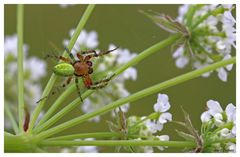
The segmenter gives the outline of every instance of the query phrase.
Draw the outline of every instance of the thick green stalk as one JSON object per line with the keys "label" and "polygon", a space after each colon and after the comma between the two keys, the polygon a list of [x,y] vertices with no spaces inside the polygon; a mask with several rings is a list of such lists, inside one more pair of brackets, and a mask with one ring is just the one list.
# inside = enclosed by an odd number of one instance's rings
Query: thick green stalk
{"label": "thick green stalk", "polygon": [[[94,4],[89,4],[87,8],[82,17],[69,43],[67,48],[71,51],[77,39],[80,34],[81,31],[86,23],[92,12],[95,6]],[[31,132],[38,117],[41,111],[45,104],[46,99],[43,99],[38,105],[35,109],[32,116],[29,126],[29,132]],[[46,87],[43,92],[43,98],[49,94],[57,78],[55,74],[52,74],[52,75],[49,81],[48,82]],[[66,56],[67,53],[65,49],[63,56]]]}
{"label": "thick green stalk", "polygon": [[24,5],[21,4],[17,6],[17,26],[18,44],[18,57],[17,61],[18,69],[18,103],[19,121],[19,129],[22,133],[23,130],[23,126],[24,110],[24,81],[23,60],[23,29],[24,11]]}
{"label": "thick green stalk", "polygon": [[[118,76],[120,74],[128,68],[138,63],[148,56],[154,53],[159,51],[161,49],[172,44],[178,39],[180,35],[179,34],[170,37],[160,42],[145,50],[136,57],[131,60],[126,64],[125,64],[116,70],[114,72],[115,76],[114,77]],[[43,122],[47,120],[47,119],[56,109],[64,99],[61,98],[60,102],[58,99],[57,103],[54,103],[54,104],[47,113],[48,116],[44,117],[43,116],[44,120],[41,123],[42,125],[37,126],[36,131],[37,133],[45,129],[54,124],[57,120],[63,116],[68,112],[73,109],[76,105],[80,104],[80,100],[78,99],[74,100],[71,104],[68,105],[63,109],[58,114],[51,118],[51,121],[49,121],[43,124]],[[64,93],[69,94],[72,92],[72,87],[71,90],[68,90]],[[91,91],[87,94],[90,95],[95,91]],[[105,77],[105,72],[104,75],[101,77]],[[65,94],[64,95],[65,97]]]}
{"label": "thick green stalk", "polygon": [[19,129],[16,121],[13,115],[12,114],[12,113],[8,105],[9,104],[5,104],[4,108],[5,112],[9,119],[12,125],[13,129],[16,135],[19,131]]}
{"label": "thick green stalk", "polygon": [[54,141],[48,140],[46,140],[39,143],[39,146],[48,146],[46,147],[61,146],[67,147],[74,146],[114,146],[112,147],[119,146],[166,146],[178,148],[195,148],[196,146],[197,145],[193,142],[187,141],[169,141],[151,140],[104,140],[86,141],[88,140],[82,141],[77,141],[59,140]]}
{"label": "thick green stalk", "polygon": [[11,135],[7,133],[4,133],[4,152],[11,152],[9,153],[18,152],[35,152],[35,151],[37,147],[35,143],[32,143],[31,138],[30,138],[24,134],[20,135]]}
{"label": "thick green stalk", "polygon": [[36,135],[36,140],[40,140],[51,136],[67,129],[74,126],[79,124],[96,116],[98,116],[110,111],[124,104],[138,100],[147,96],[158,92],[162,90],[176,85],[187,81],[200,76],[203,74],[225,66],[229,64],[234,64],[236,61],[236,57],[234,57],[229,59],[220,61],[205,67],[201,69],[195,70],[166,81],[153,86],[140,91],[131,95],[127,97],[125,97],[107,105],[97,110],[90,113],[85,114],[79,117],[77,117],[71,120],[61,124],[48,130]]}

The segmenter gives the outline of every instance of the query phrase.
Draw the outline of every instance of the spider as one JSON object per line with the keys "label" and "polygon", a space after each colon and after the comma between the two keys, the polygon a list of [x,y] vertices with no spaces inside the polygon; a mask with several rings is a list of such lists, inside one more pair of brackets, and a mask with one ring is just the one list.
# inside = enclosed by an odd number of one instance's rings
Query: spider
{"label": "spider", "polygon": [[[114,74],[108,78],[103,79],[95,82],[93,82],[90,76],[93,72],[93,67],[92,69],[93,64],[90,60],[93,58],[100,57],[108,54],[113,51],[114,51],[119,48],[117,46],[116,48],[104,52],[104,51],[98,53],[94,50],[82,51],[78,52],[77,55],[78,60],[75,60],[74,56],[73,55],[69,50],[70,49],[65,48],[69,56],[69,58],[65,58],[67,57],[52,55],[54,56],[49,55],[46,57],[54,57],[64,62],[61,62],[54,66],[53,71],[56,75],[64,77],[68,77],[66,81],[62,86],[63,87],[69,85],[73,77],[75,78],[75,82],[78,94],[82,102],[83,102],[83,100],[81,96],[80,88],[78,84],[79,80],[79,78],[82,78],[84,85],[87,89],[97,89],[102,88],[108,84],[108,83],[114,75]],[[46,96],[38,101],[37,103],[41,102],[40,101],[49,96]],[[52,95],[56,94],[53,90]]]}

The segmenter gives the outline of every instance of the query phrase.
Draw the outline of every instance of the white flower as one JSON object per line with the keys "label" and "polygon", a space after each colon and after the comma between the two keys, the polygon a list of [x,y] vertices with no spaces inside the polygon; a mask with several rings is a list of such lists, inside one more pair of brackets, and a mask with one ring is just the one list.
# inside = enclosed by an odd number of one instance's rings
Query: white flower
{"label": "white flower", "polygon": [[[212,137],[216,139],[227,139],[236,138],[236,108],[232,103],[228,104],[224,111],[220,105],[219,102],[213,100],[209,100],[207,103],[208,110],[202,113],[201,118],[202,122],[205,123],[203,126],[205,129],[206,127],[211,128],[208,132],[204,132],[204,134],[207,134]],[[214,145],[214,149],[221,152],[221,151],[225,151],[226,149],[230,152],[234,152],[234,145],[223,144],[217,143],[215,144]],[[224,147],[226,146],[227,148]]]}
{"label": "white flower", "polygon": [[229,152],[236,153],[236,144],[234,143],[229,142],[227,145],[227,150],[228,148]]}
{"label": "white flower", "polygon": [[[29,45],[25,44],[23,46],[23,57],[24,63],[23,61],[24,75],[24,87],[25,95],[24,99],[26,104],[29,108],[30,112],[35,107],[36,103],[41,97],[41,95],[42,91],[41,86],[38,82],[40,79],[46,75],[46,65],[45,61],[42,60],[35,57],[31,57],[29,58],[27,57],[28,49]],[[11,84],[11,87],[7,90],[12,91],[12,96],[16,95],[17,94],[16,89],[16,83],[14,79],[11,79],[17,77],[17,69],[18,71],[17,62],[17,35],[15,34],[11,36],[5,36],[4,50],[5,58],[5,73],[6,77],[5,81],[5,85]],[[12,60],[7,59],[10,55],[12,59]],[[15,101],[10,103],[14,105]]]}
{"label": "white flower", "polygon": [[179,16],[178,15],[177,19],[179,22],[183,22],[185,14],[186,14],[189,9],[189,6],[191,5],[187,4],[183,4],[185,5],[181,5],[178,10]]}
{"label": "white flower", "polygon": [[168,112],[164,112],[166,113],[162,113],[160,116],[158,120],[161,124],[167,123],[168,121],[172,121],[172,114]]}
{"label": "white flower", "polygon": [[154,111],[158,113],[159,113],[159,115],[158,119],[152,120],[154,121],[149,120],[145,122],[145,124],[148,129],[151,133],[156,133],[157,131],[161,131],[163,128],[163,124],[167,123],[168,121],[172,121],[172,114],[168,112],[165,112],[169,110],[171,106],[170,105],[168,96],[165,94],[158,94],[158,97],[157,102],[158,103],[154,104]]}
{"label": "white flower", "polygon": [[124,49],[118,48],[115,52],[118,56],[117,55],[117,60],[118,64],[122,64],[126,63],[132,59],[136,56],[136,53],[131,53],[128,49]]}
{"label": "white flower", "polygon": [[222,125],[224,122],[222,121],[223,119],[223,117],[221,113],[217,113],[213,116],[215,120],[215,124],[218,126]]}
{"label": "white flower", "polygon": [[207,111],[206,111],[202,113],[201,116],[201,120],[203,123],[208,122],[211,118],[212,117],[210,113]]}
{"label": "white flower", "polygon": [[168,97],[166,94],[158,94],[158,97],[157,102],[154,106],[154,111],[157,112],[165,112],[169,110],[171,106],[170,105]]}
{"label": "white flower", "polygon": [[[169,141],[169,139],[170,139],[168,135],[162,135],[160,136],[156,136],[156,138],[157,138],[161,141]],[[166,146],[158,146],[157,148],[162,151],[166,148],[169,148]]]}
{"label": "white flower", "polygon": [[209,100],[208,102],[207,100],[207,106],[209,110],[207,111],[213,116],[218,113],[222,113],[223,111],[219,103],[219,102],[213,100]]}
{"label": "white flower", "polygon": [[159,121],[155,123],[155,122],[149,120],[145,122],[145,124],[148,129],[148,131],[150,131],[152,133],[156,133],[157,131],[161,131],[163,128],[163,123],[160,123]]}
{"label": "white flower", "polygon": [[76,153],[98,153],[97,147],[95,146],[81,146],[76,149]]}
{"label": "white flower", "polygon": [[[17,57],[17,45],[18,39],[16,34],[9,36],[5,36],[4,43],[4,51],[5,57],[10,54],[11,54],[15,57]],[[29,49],[29,46],[25,44],[23,44],[23,52],[24,58],[26,57],[28,49]]]}
{"label": "white flower", "polygon": [[[231,71],[233,67],[233,64],[230,64],[225,67],[228,71]],[[232,56],[229,54],[227,55],[222,59],[225,60],[230,59]]]}
{"label": "white flower", "polygon": [[218,77],[224,82],[228,81],[227,80],[227,73],[225,69],[224,68],[221,68],[217,69],[218,73]]}
{"label": "white flower", "polygon": [[25,61],[24,64],[24,69],[25,71],[29,71],[31,74],[31,76],[30,76],[33,81],[36,81],[40,79],[46,75],[46,63],[42,60],[39,59],[35,57],[31,57],[31,58]]}
{"label": "white flower", "polygon": [[224,138],[231,138],[232,136],[232,134],[230,130],[226,128],[224,128],[220,131],[220,135]]}
{"label": "white flower", "polygon": [[177,48],[173,54],[173,58],[177,59],[176,60],[175,63],[177,67],[182,69],[183,68],[189,63],[189,58],[185,56],[184,55],[184,47],[182,46],[181,45],[178,49]]}
{"label": "white flower", "polygon": [[226,109],[225,109],[228,121],[232,121],[235,122],[236,120],[236,107],[231,103],[227,105]]}
{"label": "white flower", "polygon": [[131,67],[129,68],[121,74],[120,77],[122,75],[123,78],[126,79],[136,80],[137,78],[137,70],[134,68]]}
{"label": "white flower", "polygon": [[[75,56],[77,52],[84,51],[91,49],[96,49],[96,46],[97,48],[99,42],[98,41],[98,36],[96,31],[92,31],[88,32],[86,30],[82,30],[79,36],[78,37],[76,42],[71,52],[72,52]],[[63,40],[63,44],[66,48],[67,47],[70,40],[66,39]],[[69,33],[69,36],[72,37],[73,33],[74,35],[75,29],[71,29]]]}

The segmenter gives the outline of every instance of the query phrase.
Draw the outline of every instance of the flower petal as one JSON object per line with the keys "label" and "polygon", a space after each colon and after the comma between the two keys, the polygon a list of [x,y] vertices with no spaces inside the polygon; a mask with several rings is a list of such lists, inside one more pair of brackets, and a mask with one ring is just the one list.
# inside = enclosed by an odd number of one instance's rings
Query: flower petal
{"label": "flower petal", "polygon": [[209,110],[209,113],[213,116],[217,113],[222,113],[223,111],[219,103],[219,102],[213,100],[209,100],[207,103],[207,106]]}

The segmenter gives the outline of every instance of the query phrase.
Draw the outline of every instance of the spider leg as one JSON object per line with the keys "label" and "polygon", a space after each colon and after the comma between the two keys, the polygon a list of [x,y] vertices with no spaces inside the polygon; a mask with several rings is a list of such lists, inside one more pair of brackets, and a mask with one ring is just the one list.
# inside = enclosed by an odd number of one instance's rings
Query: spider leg
{"label": "spider leg", "polygon": [[77,53],[77,57],[80,61],[84,61],[84,57],[79,53]]}
{"label": "spider leg", "polygon": [[89,50],[87,51],[83,51],[80,53],[84,54],[88,54],[88,55],[84,57],[84,61],[87,61],[94,57],[98,56],[98,55],[95,50]]}
{"label": "spider leg", "polygon": [[48,95],[42,98],[35,103],[37,103],[41,102],[43,100],[48,98],[49,97],[51,96],[49,95],[53,96],[51,95],[55,95],[55,94],[60,92],[61,88],[65,88],[68,84],[69,85],[72,79],[72,76],[68,77],[68,79],[64,82],[66,83],[64,83],[60,86],[55,87],[55,89]]}
{"label": "spider leg", "polygon": [[110,53],[111,52],[112,52],[118,49],[120,47],[117,47],[111,50],[106,51],[102,51],[98,54],[96,54],[98,55],[94,57],[97,57],[102,56]]}
{"label": "spider leg", "polygon": [[89,50],[85,51],[81,51],[82,54],[92,54],[94,56],[98,55],[97,54],[95,50]]}
{"label": "spider leg", "polygon": [[81,96],[81,93],[80,88],[78,84],[78,79],[79,78],[75,77],[75,82],[77,90],[79,96],[81,101],[83,102],[83,100]]}
{"label": "spider leg", "polygon": [[81,52],[84,54],[90,54],[88,55],[84,58],[84,61],[88,61],[89,60],[93,57],[99,57],[110,53],[111,52],[112,52],[119,48],[120,47],[117,47],[111,50],[105,51],[101,51],[101,52],[97,54],[95,50],[90,50]]}
{"label": "spider leg", "polygon": [[65,49],[69,56],[73,61],[74,63],[75,61],[75,59],[73,55],[66,46]]}
{"label": "spider leg", "polygon": [[93,85],[89,86],[89,89],[99,89],[105,87],[108,83],[114,76],[116,74],[114,74],[109,77],[98,81],[93,83]]}
{"label": "spider leg", "polygon": [[71,63],[70,59],[62,56],[52,55],[48,54],[47,56],[46,54],[46,58],[54,58],[58,60],[65,61],[63,62]]}

